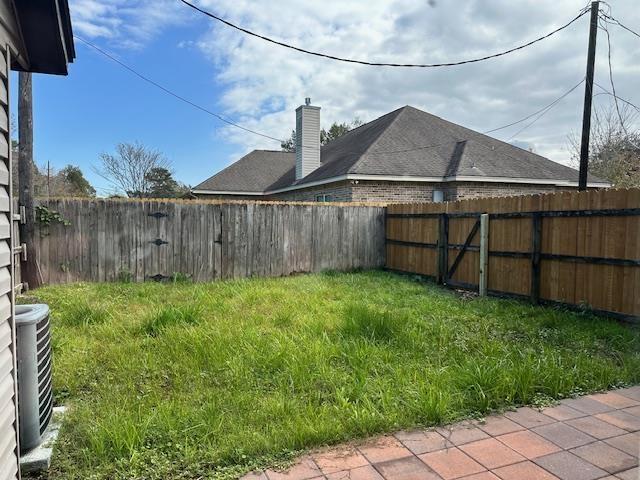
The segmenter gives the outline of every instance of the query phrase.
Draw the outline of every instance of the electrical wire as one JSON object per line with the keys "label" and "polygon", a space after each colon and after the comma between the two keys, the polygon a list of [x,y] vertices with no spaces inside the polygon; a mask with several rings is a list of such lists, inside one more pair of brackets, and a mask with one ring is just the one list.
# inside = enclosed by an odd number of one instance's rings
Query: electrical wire
{"label": "electrical wire", "polygon": [[586,80],[583,78],[580,82],[575,85],[561,96],[553,102],[547,107],[531,122],[526,125],[521,129],[516,132],[507,139],[507,142],[511,140],[534,124],[554,107],[562,100],[571,93]]}
{"label": "electrical wire", "polygon": [[[203,107],[179,95],[142,74],[94,44],[74,34],[74,37],[121,66],[140,78],[181,101],[222,121],[232,126],[242,130],[281,143],[285,141],[247,128],[230,121],[222,116]],[[525,126],[506,141],[511,139],[535,123],[545,114],[580,85],[584,80],[583,78],[580,82],[572,87],[552,102],[541,109],[534,112],[516,121],[480,133],[486,134],[501,130],[521,123],[537,115],[539,115],[536,119]],[[374,152],[378,154],[402,153],[438,147],[448,144],[453,142],[443,142],[445,143],[426,145],[407,149],[385,152]],[[631,103],[623,99],[619,99],[627,103]],[[464,139],[456,141],[468,140]]]}
{"label": "electrical wire", "polygon": [[479,62],[506,55],[519,50],[526,48],[551,36],[570,26],[590,10],[586,7],[582,9],[578,15],[565,24],[546,34],[519,46],[497,53],[477,58],[453,62],[424,64],[404,63],[395,63],[373,62],[336,56],[310,50],[299,47],[259,34],[235,24],[216,15],[186,0],[179,0],[184,4],[197,11],[213,19],[245,34],[252,36],[273,44],[306,54],[342,62],[371,66],[388,67],[421,68],[447,67]]}
{"label": "electrical wire", "polygon": [[613,96],[615,100],[619,100],[640,111],[640,107],[625,99],[616,95],[615,86],[613,83],[611,56],[611,45],[610,34],[606,25],[608,24],[619,26],[640,38],[640,34],[622,24],[621,22],[614,18],[611,14],[611,6],[608,2],[601,0],[602,5],[603,4],[608,8],[608,12],[599,11],[599,18],[600,22],[599,27],[607,33],[608,53],[609,75],[613,92],[611,92],[601,85],[596,82],[593,83],[602,90],[602,93],[595,94],[594,96],[605,94]]}
{"label": "electrical wire", "polygon": [[[543,116],[577,88],[585,81],[585,77],[582,80],[573,86],[559,97],[549,104],[519,120],[508,124],[478,133],[483,135],[516,125],[531,118],[536,115],[539,115],[533,121],[526,125],[506,140],[507,143],[512,139],[537,122]],[[368,155],[384,155],[400,153],[404,153],[435,148],[465,141],[472,140],[472,138],[460,138],[450,141],[433,144],[418,146],[406,149],[385,151],[367,152]],[[365,152],[361,152],[350,151],[349,154],[362,154]]]}
{"label": "electrical wire", "polygon": [[[598,93],[593,96],[603,95],[607,95],[614,96],[614,94],[596,82],[594,82],[595,85],[599,87],[602,91],[601,93]],[[621,97],[616,95],[616,98],[620,101],[629,105],[634,108],[640,112],[640,107],[629,101]]]}
{"label": "electrical wire", "polygon": [[549,109],[556,105],[558,102],[564,98],[585,81],[584,77],[580,82],[575,85],[568,90],[561,96],[552,102],[541,109],[519,120],[500,127],[495,128],[481,132],[484,134],[486,134],[501,130],[518,124],[523,122],[531,118],[540,113],[544,112]]}
{"label": "electrical wire", "polygon": [[210,110],[172,91],[160,84],[142,74],[99,47],[92,43],[74,34],[74,37],[116,63],[129,71],[141,79],[179,100],[207,114],[212,116],[229,125],[247,132],[281,143],[284,141],[282,140],[271,136],[242,126],[227,119],[221,115]]}
{"label": "electrical wire", "polygon": [[621,114],[613,78],[613,73],[611,57],[611,41],[609,31],[606,22],[602,21],[602,17],[600,17],[600,28],[606,33],[607,43],[608,60],[609,78],[612,91],[612,95],[614,99],[614,103],[617,115],[622,129],[627,136],[628,134],[622,114]]}
{"label": "electrical wire", "polygon": [[614,24],[620,27],[636,36],[640,38],[640,33],[637,32],[623,24],[618,20],[613,17],[609,14],[604,14],[606,13],[601,12],[601,16],[605,18],[608,22],[609,23]]}
{"label": "electrical wire", "polygon": [[633,142],[625,124],[625,121],[621,113],[616,92],[613,76],[611,56],[611,41],[606,19],[607,18],[603,18],[606,14],[603,13],[599,18],[601,20],[600,24],[600,28],[604,30],[607,36],[608,56],[609,77],[612,91],[611,95],[613,96],[616,111],[621,128],[629,142],[634,148],[640,148],[640,145]]}

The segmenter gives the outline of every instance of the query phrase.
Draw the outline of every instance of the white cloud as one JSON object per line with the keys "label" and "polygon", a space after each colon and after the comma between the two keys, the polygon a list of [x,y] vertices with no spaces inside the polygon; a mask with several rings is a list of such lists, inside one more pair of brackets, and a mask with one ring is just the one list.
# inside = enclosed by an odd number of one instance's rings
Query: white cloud
{"label": "white cloud", "polygon": [[[468,127],[483,131],[522,118],[554,100],[584,77],[588,27],[587,14],[567,29],[540,43],[505,57],[463,66],[438,69],[401,69],[352,65],[309,56],[252,38],[213,21],[207,33],[195,43],[218,68],[217,81],[225,86],[220,102],[226,113],[245,126],[279,138],[288,136],[294,125],[294,110],[307,95],[322,108],[323,126],[335,121],[351,121],[355,116],[369,121],[407,103]],[[390,0],[302,2],[298,1],[200,0],[199,5],[256,32],[305,48],[341,56],[378,61],[427,62],[454,61],[500,51],[530,40],[567,22],[584,6],[583,0],[566,1],[544,0],[533,1],[485,0],[418,2],[407,0]],[[535,124],[512,139],[558,161],[568,161],[566,136],[581,126],[583,87],[580,87]],[[637,79],[640,72],[640,51],[638,39],[611,25],[614,71],[619,96],[637,96]],[[254,148],[279,148],[277,144],[235,129],[223,127],[219,130],[226,139],[239,145],[239,154]],[[613,15],[631,25],[640,25],[640,11],[630,1],[613,5]],[[600,33],[595,81],[608,88],[605,36]],[[522,124],[493,134],[507,140]],[[604,95],[598,97],[597,103],[606,103],[610,99]]]}
{"label": "white cloud", "polygon": [[74,31],[91,39],[102,38],[115,47],[129,49],[136,49],[140,48],[157,36],[164,27],[182,22],[184,17],[184,10],[178,2],[171,0],[70,0],[70,8]]}

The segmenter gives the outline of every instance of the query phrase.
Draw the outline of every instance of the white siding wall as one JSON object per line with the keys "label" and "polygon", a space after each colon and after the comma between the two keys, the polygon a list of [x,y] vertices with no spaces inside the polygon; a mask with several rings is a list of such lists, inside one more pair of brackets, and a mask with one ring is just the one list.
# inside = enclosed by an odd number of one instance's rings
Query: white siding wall
{"label": "white siding wall", "polygon": [[14,9],[14,0],[0,0],[0,480],[16,480],[20,479],[19,462],[17,399],[15,340],[15,326],[13,321],[14,305],[14,286],[16,282],[15,267],[15,257],[12,246],[17,228],[13,216],[13,198],[11,192],[11,167],[9,89],[9,72],[12,66],[20,65],[24,69],[30,68]]}
{"label": "white siding wall", "polygon": [[[13,217],[11,195],[11,164],[9,114],[9,78],[10,56],[6,49],[7,42],[0,44],[0,480],[19,479],[18,462],[18,439],[16,379],[14,375],[16,370],[16,358],[14,354],[15,336],[15,327],[13,323],[14,275],[12,244],[13,229],[12,231]],[[5,25],[0,28],[0,41],[7,40]]]}
{"label": "white siding wall", "polygon": [[320,107],[304,105],[296,109],[296,180],[303,178],[320,166]]}
{"label": "white siding wall", "polygon": [[15,336],[15,327],[13,321],[13,310],[14,256],[12,250],[12,227],[11,173],[8,94],[9,60],[5,48],[0,48],[0,480],[19,479],[18,462],[17,415],[16,402],[17,398],[15,373],[16,359],[14,354]]}

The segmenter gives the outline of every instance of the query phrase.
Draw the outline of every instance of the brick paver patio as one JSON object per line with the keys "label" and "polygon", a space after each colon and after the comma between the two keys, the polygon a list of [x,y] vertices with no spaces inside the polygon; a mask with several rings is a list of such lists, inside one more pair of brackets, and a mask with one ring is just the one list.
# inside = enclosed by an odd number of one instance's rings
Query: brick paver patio
{"label": "brick paver patio", "polygon": [[447,427],[398,433],[373,439],[365,443],[336,447],[316,452],[302,458],[286,472],[255,472],[245,476],[245,480],[310,480],[314,479],[339,480],[525,480],[580,480],[605,479],[640,480],[638,463],[640,451],[640,386],[561,401],[559,405],[539,410],[527,407],[487,418],[484,422],[463,422]]}

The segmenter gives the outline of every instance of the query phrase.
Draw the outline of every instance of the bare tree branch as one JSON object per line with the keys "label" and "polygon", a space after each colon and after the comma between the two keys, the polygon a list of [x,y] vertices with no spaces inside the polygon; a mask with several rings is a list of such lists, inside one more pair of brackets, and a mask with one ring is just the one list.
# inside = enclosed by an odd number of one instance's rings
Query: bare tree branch
{"label": "bare tree branch", "polygon": [[[637,124],[638,114],[626,104],[621,106],[595,109],[591,126],[589,164],[589,173],[610,181],[617,187],[640,187],[640,131],[632,126]],[[580,139],[575,132],[568,138],[572,157],[572,163],[575,167],[579,164],[580,148]]]}
{"label": "bare tree branch", "polygon": [[130,197],[144,197],[148,195],[150,186],[148,178],[151,171],[157,168],[163,168],[170,171],[170,162],[158,151],[149,149],[140,143],[121,143],[116,146],[116,154],[103,153],[100,157],[101,166],[92,168],[96,173],[111,184],[118,191],[123,192]]}

